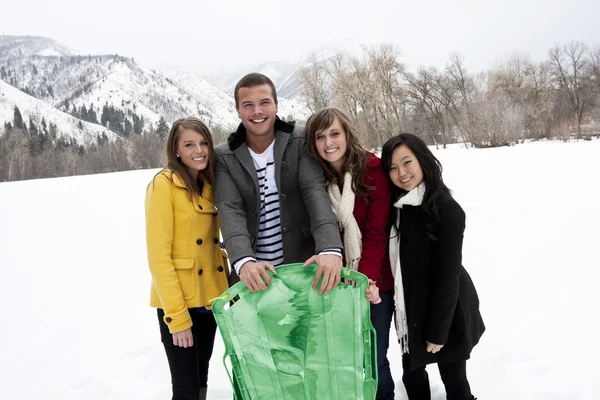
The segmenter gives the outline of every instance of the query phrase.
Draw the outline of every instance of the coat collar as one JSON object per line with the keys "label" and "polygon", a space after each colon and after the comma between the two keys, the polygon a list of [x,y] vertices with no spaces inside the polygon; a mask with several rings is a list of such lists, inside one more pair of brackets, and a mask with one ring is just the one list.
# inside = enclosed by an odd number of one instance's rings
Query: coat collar
{"label": "coat collar", "polygon": [[[193,202],[198,205],[203,205],[203,209],[205,204],[213,203],[214,199],[212,187],[202,176],[203,184],[201,198],[195,198],[197,199]],[[183,181],[178,174],[167,168],[162,171],[164,175],[171,179],[174,185],[187,191],[187,189]],[[198,210],[201,209],[198,207],[194,207]]]}
{"label": "coat collar", "polygon": [[[246,142],[246,129],[244,125],[240,123],[237,130],[229,135],[227,142],[231,151],[235,151],[240,145]],[[282,120],[276,115],[275,125],[274,125],[276,136],[277,138],[278,132],[284,132],[290,134],[292,133],[294,129],[295,121],[286,122]]]}
{"label": "coat collar", "polygon": [[[234,152],[240,163],[252,179],[256,190],[256,202],[260,205],[260,194],[258,188],[259,187],[257,174],[252,157],[247,146],[246,140],[246,129],[241,123],[238,130],[230,135],[228,141],[230,149]],[[281,166],[286,147],[291,139],[291,133],[293,132],[295,122],[285,122],[277,117],[275,124],[276,133],[274,146],[273,150],[274,154],[275,168],[275,179],[277,187],[281,188]]]}

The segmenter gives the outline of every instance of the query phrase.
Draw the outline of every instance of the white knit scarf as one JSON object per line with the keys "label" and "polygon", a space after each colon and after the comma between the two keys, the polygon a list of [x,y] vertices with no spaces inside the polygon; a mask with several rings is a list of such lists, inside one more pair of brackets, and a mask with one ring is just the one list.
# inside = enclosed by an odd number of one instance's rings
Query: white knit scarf
{"label": "white knit scarf", "polygon": [[[395,292],[394,297],[396,317],[395,322],[399,342],[401,346],[402,354],[408,354],[408,329],[401,268],[400,253],[400,233],[396,231],[395,226],[392,226],[389,240],[390,262],[394,279],[394,288]],[[414,189],[409,192],[394,203],[395,207],[401,209],[404,205],[417,206],[421,206],[425,192],[425,184],[423,182]],[[400,227],[400,213],[398,210],[397,217],[396,226]]]}
{"label": "white knit scarf", "polygon": [[343,229],[343,241],[345,253],[346,267],[353,270],[357,270],[362,250],[362,236],[358,225],[354,217],[353,212],[355,200],[355,194],[352,189],[352,175],[346,171],[344,178],[343,189],[341,194],[337,183],[330,183],[327,190],[329,195],[333,211],[337,220],[341,225]]}

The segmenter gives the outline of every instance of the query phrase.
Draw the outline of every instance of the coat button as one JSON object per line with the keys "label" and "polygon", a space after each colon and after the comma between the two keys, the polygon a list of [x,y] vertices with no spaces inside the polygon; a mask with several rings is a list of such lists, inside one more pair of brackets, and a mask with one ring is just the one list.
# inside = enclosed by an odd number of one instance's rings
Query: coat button
{"label": "coat button", "polygon": [[223,272],[223,267],[222,266],[218,266],[217,270],[220,272]]}
{"label": "coat button", "polygon": [[219,240],[216,238],[214,238],[213,241],[215,244],[218,244]]}
{"label": "coat button", "polygon": [[283,229],[282,227],[282,233],[286,233],[290,230],[289,229],[288,227],[284,227]]}
{"label": "coat button", "polygon": [[172,322],[172,318],[168,317],[164,320],[168,323]]}
{"label": "coat button", "polygon": [[201,245],[203,241],[201,240],[203,239],[197,239],[196,242],[197,245]]}
{"label": "coat button", "polygon": [[282,167],[286,167],[287,165],[285,161],[282,161],[281,165]]}
{"label": "coat button", "polygon": [[201,205],[198,205],[198,207],[200,210],[204,210],[203,209]]}
{"label": "coat button", "polygon": [[286,199],[286,195],[285,194],[281,194],[280,196],[280,200],[285,200]]}
{"label": "coat button", "polygon": [[198,275],[202,275],[203,271],[204,270],[200,269],[198,271]]}

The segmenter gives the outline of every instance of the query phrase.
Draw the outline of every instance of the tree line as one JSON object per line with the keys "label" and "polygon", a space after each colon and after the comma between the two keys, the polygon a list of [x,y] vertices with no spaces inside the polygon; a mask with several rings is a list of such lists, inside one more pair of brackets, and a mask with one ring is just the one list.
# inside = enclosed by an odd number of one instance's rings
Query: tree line
{"label": "tree line", "polygon": [[549,49],[547,59],[540,62],[531,61],[527,55],[516,55],[484,72],[474,73],[467,71],[464,58],[458,53],[451,54],[445,67],[441,69],[430,66],[421,66],[412,71],[402,61],[396,48],[389,44],[364,49],[363,55],[351,57],[341,51],[330,58],[314,58],[309,66],[301,70],[302,96],[311,112],[326,106],[337,106],[348,112],[363,132],[366,144],[377,148],[388,138],[402,131],[408,131],[420,135],[430,143],[444,145],[462,140],[476,147],[493,147],[516,144],[527,139],[558,138],[586,138],[600,134],[600,45],[592,49],[584,43],[575,41],[564,45],[556,45]]}
{"label": "tree line", "polygon": [[[111,140],[104,134],[98,136],[93,144],[86,146],[80,144],[75,140],[58,131],[56,125],[43,119],[38,125],[30,118],[25,122],[19,109],[15,105],[12,122],[5,123],[4,135],[0,135],[0,182],[44,178],[102,173],[142,169],[157,168],[165,165],[165,145],[170,128],[165,119],[161,117],[156,125],[149,124],[151,128],[139,134],[133,133],[125,137],[119,137],[115,140]],[[226,139],[227,132],[215,127],[212,131],[216,144]]]}

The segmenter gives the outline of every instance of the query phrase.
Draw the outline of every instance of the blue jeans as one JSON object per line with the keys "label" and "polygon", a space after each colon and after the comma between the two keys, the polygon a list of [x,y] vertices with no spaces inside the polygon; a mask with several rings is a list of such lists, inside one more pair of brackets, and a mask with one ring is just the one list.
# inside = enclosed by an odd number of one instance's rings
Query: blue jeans
{"label": "blue jeans", "polygon": [[394,291],[392,290],[380,294],[382,302],[376,305],[371,304],[371,321],[377,336],[377,352],[378,374],[378,388],[376,398],[378,400],[390,400],[394,399],[394,394],[395,386],[391,374],[389,362],[387,356],[387,352],[389,345],[389,340],[390,328],[394,310]]}

